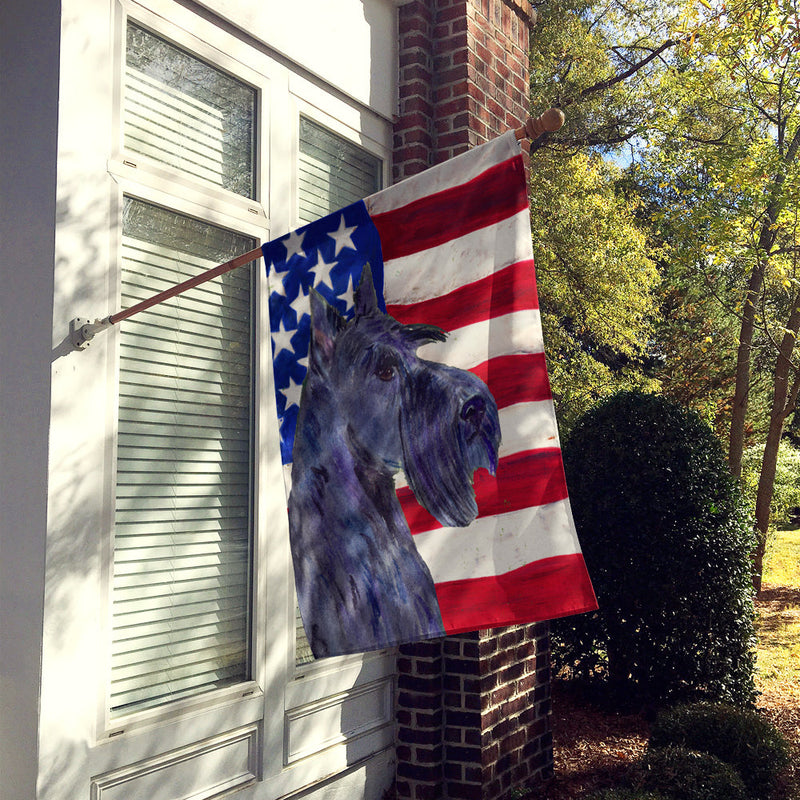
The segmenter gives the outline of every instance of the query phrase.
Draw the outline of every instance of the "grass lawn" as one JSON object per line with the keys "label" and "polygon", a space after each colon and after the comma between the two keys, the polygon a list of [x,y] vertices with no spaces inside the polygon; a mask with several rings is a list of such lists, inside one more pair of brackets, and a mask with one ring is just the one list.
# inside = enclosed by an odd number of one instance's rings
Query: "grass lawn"
{"label": "grass lawn", "polygon": [[794,763],[787,780],[783,796],[788,800],[800,800],[800,530],[777,531],[769,543],[766,555],[762,590],[757,600],[757,658],[758,670],[756,681],[760,696],[756,704],[790,741],[793,751]]}
{"label": "grass lawn", "polygon": [[766,694],[778,690],[796,698],[800,706],[800,530],[778,531],[770,543],[766,554],[763,586],[758,601],[758,684],[761,691]]}

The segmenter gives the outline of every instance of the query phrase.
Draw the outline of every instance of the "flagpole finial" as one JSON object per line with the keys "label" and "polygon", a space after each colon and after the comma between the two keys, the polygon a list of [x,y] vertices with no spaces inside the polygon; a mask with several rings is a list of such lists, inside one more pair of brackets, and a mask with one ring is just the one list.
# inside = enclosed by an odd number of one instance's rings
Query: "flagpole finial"
{"label": "flagpole finial", "polygon": [[529,139],[531,142],[546,132],[554,132],[558,130],[563,126],[565,119],[564,112],[560,109],[553,107],[537,117],[529,117],[523,126],[515,130],[516,139]]}

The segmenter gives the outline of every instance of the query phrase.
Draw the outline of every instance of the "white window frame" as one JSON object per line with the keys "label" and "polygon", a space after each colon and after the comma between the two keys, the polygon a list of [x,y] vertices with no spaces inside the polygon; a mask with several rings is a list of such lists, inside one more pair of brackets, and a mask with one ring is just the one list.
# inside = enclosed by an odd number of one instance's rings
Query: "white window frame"
{"label": "white window frame", "polygon": [[[269,218],[260,197],[268,198],[269,160],[260,155],[269,130],[269,79],[183,29],[171,25],[163,17],[134,3],[122,2],[118,7],[114,129],[118,134],[107,168],[117,187],[111,204],[112,219],[121,220],[123,197],[130,197],[240,233],[260,244],[269,239]],[[256,89],[254,182],[256,198],[247,198],[192,178],[137,154],[127,154],[123,145],[122,109],[124,101],[125,39],[128,19],[217,67]],[[246,697],[252,702],[263,698],[264,677],[263,640],[265,603],[263,569],[267,533],[261,496],[270,484],[265,458],[259,458],[254,466],[252,508],[252,560],[250,680],[146,709],[111,718],[108,678],[103,685],[98,722],[98,741],[108,741],[130,732],[173,721],[189,713],[233,704]],[[120,341],[119,324],[109,332],[109,386],[114,388],[108,412],[107,441],[111,442],[107,460],[103,517],[108,535],[104,537],[105,560],[103,596],[107,598],[107,612],[104,619],[103,641],[108,643],[104,657],[104,674],[110,677],[113,552]],[[253,423],[254,452],[268,454],[269,444],[270,394],[263,386],[271,372],[263,369],[265,347],[256,335],[253,364],[254,394]],[[260,259],[254,269],[254,323],[256,330],[268,329],[265,275]],[[112,250],[117,255],[109,277],[112,308],[120,308],[122,225],[114,226]]]}

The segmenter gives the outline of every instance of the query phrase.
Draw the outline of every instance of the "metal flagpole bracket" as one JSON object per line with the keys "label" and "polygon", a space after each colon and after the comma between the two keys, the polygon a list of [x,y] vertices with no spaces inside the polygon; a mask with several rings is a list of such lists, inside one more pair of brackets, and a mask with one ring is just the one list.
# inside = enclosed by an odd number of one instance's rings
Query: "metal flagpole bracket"
{"label": "metal flagpole bracket", "polygon": [[70,339],[74,348],[78,350],[83,350],[87,348],[96,333],[111,327],[112,323],[109,317],[102,319],[95,319],[94,322],[86,318],[77,317],[70,321]]}

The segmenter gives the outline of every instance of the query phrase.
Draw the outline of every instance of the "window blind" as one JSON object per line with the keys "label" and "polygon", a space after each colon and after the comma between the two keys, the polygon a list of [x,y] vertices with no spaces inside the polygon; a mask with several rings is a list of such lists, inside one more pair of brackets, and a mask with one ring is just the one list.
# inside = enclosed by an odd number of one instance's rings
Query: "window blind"
{"label": "window blind", "polygon": [[127,152],[140,154],[154,161],[177,169],[186,175],[247,197],[254,197],[255,119],[256,91],[211,65],[185,52],[136,25],[128,23],[124,107],[124,145]]}
{"label": "window blind", "polygon": [[[251,265],[232,272],[141,313],[120,326],[120,373],[114,554],[111,695],[112,716],[185,697],[249,678],[250,581],[251,565],[252,287]],[[250,238],[126,197],[123,215],[122,270],[122,308],[254,247]]]}
{"label": "window blind", "polygon": [[[364,149],[333,133],[309,119],[301,116],[299,127],[299,156],[298,175],[300,220],[305,223],[311,222],[342,207],[357,201],[379,190],[382,182],[382,161]],[[311,661],[313,657],[303,626],[300,611],[296,608],[296,663],[301,664]]]}
{"label": "window blind", "polygon": [[381,188],[381,160],[369,152],[306,118],[300,117],[299,194],[299,218],[306,224],[375,192]]}

